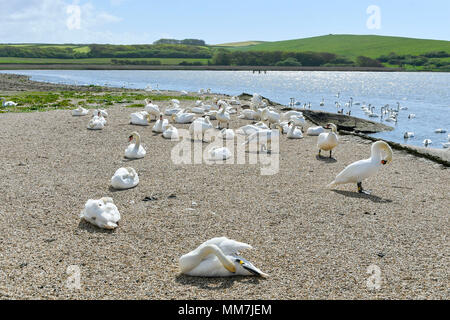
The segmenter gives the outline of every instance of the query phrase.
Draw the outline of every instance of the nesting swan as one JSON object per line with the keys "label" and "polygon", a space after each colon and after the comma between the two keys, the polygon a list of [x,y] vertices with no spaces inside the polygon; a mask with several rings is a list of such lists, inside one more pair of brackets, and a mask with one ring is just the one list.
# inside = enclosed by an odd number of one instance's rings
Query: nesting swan
{"label": "nesting swan", "polygon": [[370,193],[367,191],[363,190],[361,181],[377,173],[381,167],[391,162],[393,154],[392,150],[386,142],[382,141],[377,141],[372,144],[371,149],[371,157],[367,159],[357,161],[349,165],[336,176],[335,180],[330,183],[327,187],[332,188],[337,185],[351,183],[356,183],[358,188],[358,193]]}
{"label": "nesting swan", "polygon": [[75,116],[84,116],[88,114],[89,113],[88,109],[86,109],[81,106],[80,105],[77,109],[73,109],[72,111],[72,115]]}
{"label": "nesting swan", "polygon": [[253,264],[239,256],[239,251],[252,248],[250,245],[232,240],[225,237],[220,237],[208,240],[192,251],[180,257],[179,264],[181,273],[191,276],[208,277],[224,277],[240,275],[243,276],[253,276],[268,277],[268,275],[257,268]]}
{"label": "nesting swan", "polygon": [[80,218],[85,220],[101,228],[106,229],[114,229],[118,227],[118,222],[121,218],[118,209],[111,198],[105,197],[98,200],[89,199],[86,203],[84,210],[81,211]]}
{"label": "nesting swan", "polygon": [[135,139],[135,144],[129,144],[125,151],[125,158],[132,159],[138,159],[142,158],[146,155],[146,151],[144,147],[141,145],[141,141],[139,133],[135,132],[133,132],[129,137],[129,142],[131,142]]}
{"label": "nesting swan", "polygon": [[117,170],[111,179],[111,186],[115,189],[122,190],[132,188],[136,186],[139,182],[139,178],[137,173],[134,168],[128,167],[124,168],[122,167]]}

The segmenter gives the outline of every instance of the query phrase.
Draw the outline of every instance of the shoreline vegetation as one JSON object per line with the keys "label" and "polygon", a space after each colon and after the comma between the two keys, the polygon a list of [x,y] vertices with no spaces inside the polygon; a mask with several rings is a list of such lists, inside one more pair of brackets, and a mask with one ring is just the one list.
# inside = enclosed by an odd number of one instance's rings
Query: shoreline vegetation
{"label": "shoreline vegetation", "polygon": [[319,37],[273,42],[264,42],[252,41],[241,43],[217,45],[207,45],[203,40],[193,39],[178,40],[174,39],[160,39],[152,44],[130,45],[90,44],[0,44],[0,69],[43,69],[132,70],[221,70],[308,71],[406,71],[450,72],[450,41],[431,40],[369,35],[328,35]]}

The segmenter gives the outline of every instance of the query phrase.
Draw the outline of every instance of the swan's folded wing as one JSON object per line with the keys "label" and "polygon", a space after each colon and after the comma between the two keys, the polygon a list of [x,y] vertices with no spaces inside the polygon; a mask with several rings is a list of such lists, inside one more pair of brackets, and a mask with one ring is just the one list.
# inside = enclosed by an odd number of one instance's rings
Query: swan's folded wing
{"label": "swan's folded wing", "polygon": [[250,249],[253,247],[248,244],[229,239],[225,238],[218,246],[221,248],[225,255],[231,255],[246,249]]}

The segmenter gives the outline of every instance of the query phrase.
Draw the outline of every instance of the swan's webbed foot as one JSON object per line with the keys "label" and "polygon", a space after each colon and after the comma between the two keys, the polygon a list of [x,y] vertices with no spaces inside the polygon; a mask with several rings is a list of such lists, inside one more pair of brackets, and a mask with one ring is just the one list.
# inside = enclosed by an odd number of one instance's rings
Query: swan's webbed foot
{"label": "swan's webbed foot", "polygon": [[372,192],[368,190],[364,190],[362,187],[362,183],[360,182],[358,182],[357,185],[358,189],[358,193],[367,194],[365,195],[370,195],[371,193]]}

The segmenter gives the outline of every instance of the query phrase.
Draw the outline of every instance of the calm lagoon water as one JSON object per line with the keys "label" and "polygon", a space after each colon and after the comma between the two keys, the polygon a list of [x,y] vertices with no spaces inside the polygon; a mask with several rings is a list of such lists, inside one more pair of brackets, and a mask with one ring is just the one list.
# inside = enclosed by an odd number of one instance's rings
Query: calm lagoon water
{"label": "calm lagoon water", "polygon": [[[380,108],[387,104],[396,109],[397,102],[408,110],[400,110],[397,123],[383,122],[395,127],[394,131],[375,134],[374,136],[393,141],[421,146],[424,139],[432,139],[432,148],[442,148],[442,143],[448,142],[448,133],[450,129],[450,73],[408,73],[338,72],[303,71],[283,72],[272,71],[265,73],[253,73],[249,71],[177,71],[125,70],[14,70],[0,72],[30,75],[32,80],[59,83],[85,85],[102,85],[142,89],[149,85],[153,88],[157,87],[162,90],[183,90],[196,92],[200,89],[211,88],[212,92],[237,95],[243,92],[260,94],[270,99],[288,105],[291,97],[302,103],[311,103],[311,109],[336,112],[335,101],[339,101],[346,112],[350,109],[343,106],[353,97],[353,104],[350,115],[377,121],[385,121],[378,118],[369,118],[361,109],[362,103],[375,105],[374,113],[380,114]],[[403,134],[407,130],[415,133],[414,137],[404,141]],[[438,128],[446,129],[447,133],[438,134],[433,131]],[[410,113],[415,113],[415,119],[407,119]],[[324,108],[319,106],[323,97],[325,104]],[[354,104],[360,101],[361,107]]]}

